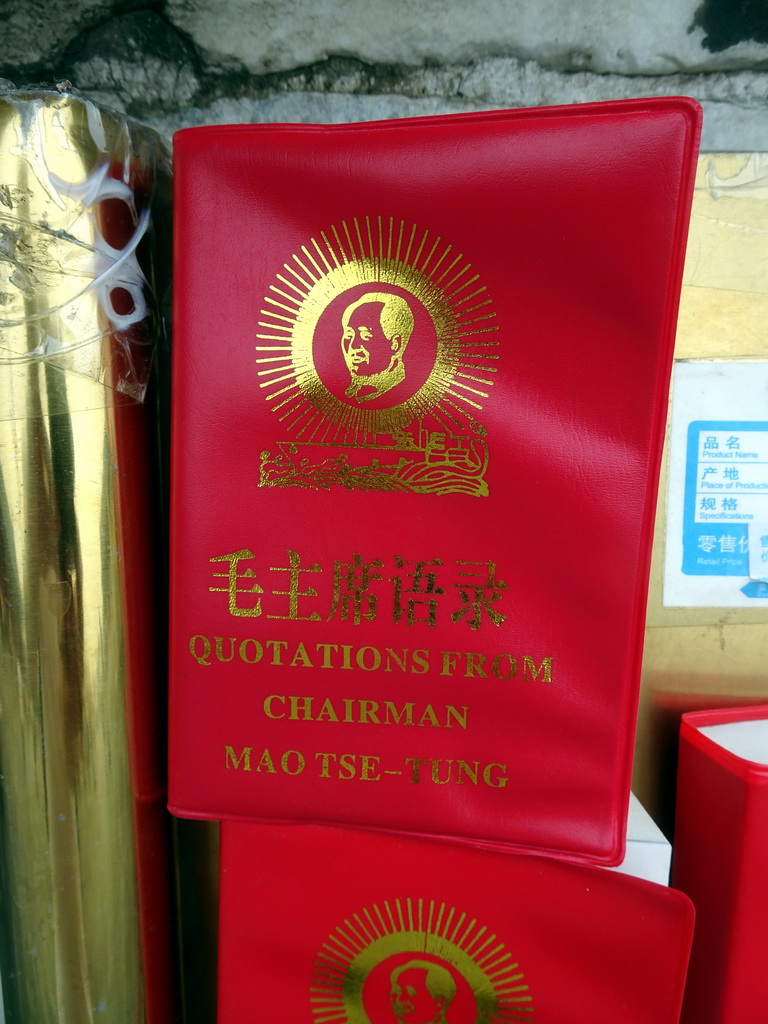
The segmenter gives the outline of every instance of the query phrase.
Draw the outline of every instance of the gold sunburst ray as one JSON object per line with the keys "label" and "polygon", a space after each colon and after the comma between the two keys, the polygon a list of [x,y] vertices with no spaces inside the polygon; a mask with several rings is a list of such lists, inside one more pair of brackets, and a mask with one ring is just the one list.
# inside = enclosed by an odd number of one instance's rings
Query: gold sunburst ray
{"label": "gold sunburst ray", "polygon": [[427,268],[434,253],[441,241],[441,236],[437,236],[434,241],[430,250],[421,268],[420,268],[422,273],[425,274],[427,273]]}
{"label": "gold sunburst ray", "polygon": [[463,948],[467,938],[470,934],[477,924],[476,918],[472,918],[470,922],[458,942],[458,945]]}
{"label": "gold sunburst ray", "polygon": [[316,239],[314,237],[310,240],[326,269],[326,273],[331,272],[332,268],[325,253]]}
{"label": "gold sunburst ray", "polygon": [[472,324],[481,323],[486,321],[495,319],[495,313],[491,312],[491,313],[484,314],[477,317],[466,319],[461,318],[459,321],[459,326],[466,327]]}
{"label": "gold sunburst ray", "polygon": [[[302,287],[298,287],[293,281],[281,274],[276,274],[277,279],[281,281],[284,285],[297,293],[303,301],[311,290],[311,285],[307,284],[294,269],[288,264],[284,264],[285,269],[294,276]],[[295,255],[293,258],[296,259]]]}
{"label": "gold sunburst ray", "polygon": [[[271,285],[270,288],[288,302],[293,303],[298,309],[301,305],[300,301],[295,298],[275,285]],[[265,302],[271,302],[291,312],[296,312],[289,306],[287,306],[275,300],[269,296],[265,296]],[[280,274],[275,276],[279,278]]]}
{"label": "gold sunburst ray", "polygon": [[[466,373],[461,370],[457,370],[456,376],[464,379],[471,380],[476,383],[482,384],[488,387],[492,387],[493,381],[473,375],[473,374]],[[487,393],[485,397],[488,397]]]}
{"label": "gold sunburst ray", "polygon": [[301,249],[307,259],[312,265],[316,271],[318,276],[313,279],[318,280],[324,276],[323,270],[317,262],[307,246],[303,245]]}
{"label": "gold sunburst ray", "polygon": [[262,327],[266,329],[280,331],[289,339],[295,326],[295,317],[290,318],[275,314],[262,311],[270,318],[265,321],[258,321],[257,326]]}
{"label": "gold sunburst ray", "polygon": [[504,964],[511,959],[510,953],[505,952],[497,960],[492,963],[487,965],[487,972],[491,975]]}
{"label": "gold sunburst ray", "polygon": [[285,370],[285,365],[274,367],[264,369],[257,371],[257,377],[263,377],[272,376],[281,373]]}
{"label": "gold sunburst ray", "polygon": [[467,288],[470,287],[479,280],[479,274],[475,274],[452,292],[448,292],[446,288],[446,297],[451,300]]}
{"label": "gold sunburst ray", "polygon": [[[306,286],[309,289],[320,280],[323,275],[321,273],[319,277],[315,276],[306,264],[300,259],[298,255],[294,254],[293,258],[295,262],[309,279],[313,283]],[[302,245],[302,252],[306,252],[306,247]],[[301,280],[300,276],[296,274],[297,279]]]}
{"label": "gold sunburst ray", "polygon": [[458,378],[463,375],[457,374],[454,382],[454,386],[469,392],[482,398],[488,398],[489,396],[488,392],[482,391],[469,385],[463,383]]}
{"label": "gold sunburst ray", "polygon": [[335,978],[344,976],[345,972],[345,966],[342,961],[326,962],[328,959],[325,954],[321,951],[318,956],[315,966],[318,975],[326,976]]}
{"label": "gold sunburst ray", "polygon": [[[266,401],[270,403],[283,395],[289,394],[296,389],[299,385],[298,381],[295,381],[294,383],[278,390],[273,393],[266,396]],[[272,386],[275,382],[265,382]],[[264,386],[263,384],[259,384],[260,388]]]}
{"label": "gold sunburst ray", "polygon": [[[292,349],[291,345],[256,345],[256,352],[288,352],[288,355],[284,356],[284,358],[290,359]],[[260,355],[258,361],[263,357]]]}
{"label": "gold sunburst ray", "polygon": [[458,337],[463,338],[483,334],[494,333],[498,331],[498,325],[494,325],[488,327],[474,328],[470,330],[461,330],[457,331]]}
{"label": "gold sunburst ray", "polygon": [[[483,957],[478,958],[478,963],[482,964],[487,969],[492,966],[491,962],[491,958],[495,956],[503,949],[503,945],[497,945],[492,949],[485,953]],[[494,934],[492,941],[497,938]]]}
{"label": "gold sunburst ray", "polygon": [[343,265],[349,264],[350,260],[345,250],[337,229],[335,225],[332,225],[332,232],[339,250],[342,260]]}
{"label": "gold sunburst ray", "polygon": [[[267,341],[281,341],[286,339],[283,336],[279,335],[272,335],[259,333],[255,336],[260,340]],[[272,326],[271,324],[266,326]]]}
{"label": "gold sunburst ray", "polygon": [[341,265],[329,241],[325,232],[321,232],[321,237],[324,243],[334,262],[336,269],[341,269]]}
{"label": "gold sunburst ray", "polygon": [[405,265],[410,265],[410,254],[413,246],[413,242],[415,238],[417,229],[417,225],[413,223],[407,246],[406,252],[401,262]]}
{"label": "gold sunburst ray", "polygon": [[352,920],[348,919],[344,919],[344,924],[347,930],[351,935],[356,945],[358,952],[365,948],[369,941],[363,935],[359,934]]}
{"label": "gold sunburst ray", "polygon": [[[468,295],[452,303],[455,309],[456,309],[465,302],[469,301],[486,291],[486,286],[481,286],[481,287]],[[473,282],[467,282],[459,288],[450,296],[447,298],[452,299],[462,291],[466,286]]]}
{"label": "gold sunburst ray", "polygon": [[340,927],[339,927],[334,937],[336,944],[341,951],[348,956],[354,957],[357,956],[360,950],[349,939]]}
{"label": "gold sunburst ray", "polygon": [[[293,379],[295,383],[294,386],[298,386],[297,372],[294,368],[290,368],[288,372],[287,372],[281,377],[266,381],[261,382],[259,385],[260,388],[270,388],[279,383],[286,380]],[[267,396],[269,401],[275,396],[271,394]]]}
{"label": "gold sunburst ray", "polygon": [[481,302],[477,303],[475,306],[469,307],[459,313],[460,318],[470,313],[483,308],[491,304],[491,298],[486,298]]}
{"label": "gold sunburst ray", "polygon": [[[465,273],[471,269],[472,265],[468,263],[449,281],[444,286],[446,292],[458,281]],[[461,286],[455,293],[448,293],[450,294],[456,294],[463,289]],[[477,274],[474,279],[475,281],[477,278]]]}
{"label": "gold sunburst ray", "polygon": [[[452,250],[452,245],[446,245],[436,263],[429,273],[429,276],[434,280],[436,284],[440,284],[443,276],[436,277],[438,271],[443,261],[445,260]],[[457,259],[461,258],[460,255]]]}
{"label": "gold sunburst ray", "polygon": [[293,396],[289,396],[271,407],[271,411],[275,413],[284,408],[287,405],[291,406],[279,415],[278,420],[283,421],[287,416],[291,415],[300,408],[309,408],[306,403],[303,395]]}
{"label": "gold sunburst ray", "polygon": [[[436,284],[440,285],[444,279],[453,269],[463,258],[463,254],[459,253],[451,262],[448,267],[444,270],[440,277],[436,279]],[[452,246],[448,246],[446,250],[446,256],[452,248]]]}
{"label": "gold sunburst ray", "polygon": [[351,258],[355,259],[359,256],[355,251],[354,243],[346,220],[342,220],[342,227],[347,243]]}
{"label": "gold sunburst ray", "polygon": [[[357,217],[353,217],[352,222],[354,226],[355,234],[357,238],[358,250],[355,258],[362,259],[364,255],[364,247],[362,235]],[[354,243],[350,239],[350,245],[351,251],[355,251]]]}
{"label": "gold sunburst ray", "polygon": [[302,438],[306,432],[312,425],[319,415],[316,411],[312,410],[312,414],[308,420],[304,424],[296,433],[297,440]]}
{"label": "gold sunburst ray", "polygon": [[[446,393],[470,406],[478,411],[482,410],[482,405],[473,401],[464,395],[456,392],[448,388]],[[462,407],[458,406],[456,407],[459,409]]]}

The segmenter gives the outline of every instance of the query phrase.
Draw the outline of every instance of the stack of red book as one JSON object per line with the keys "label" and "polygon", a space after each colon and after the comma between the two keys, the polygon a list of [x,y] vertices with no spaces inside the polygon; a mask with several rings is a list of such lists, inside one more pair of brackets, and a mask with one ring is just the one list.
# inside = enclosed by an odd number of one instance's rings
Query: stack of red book
{"label": "stack of red book", "polygon": [[677,1021],[690,936],[691,906],[675,891],[601,870],[623,856],[652,526],[700,114],[690,99],[664,99],[342,126],[233,126],[187,130],[176,136],[176,266],[171,661],[171,809],[179,815],[223,820],[219,1024],[251,1019],[334,1023],[348,1021]]}

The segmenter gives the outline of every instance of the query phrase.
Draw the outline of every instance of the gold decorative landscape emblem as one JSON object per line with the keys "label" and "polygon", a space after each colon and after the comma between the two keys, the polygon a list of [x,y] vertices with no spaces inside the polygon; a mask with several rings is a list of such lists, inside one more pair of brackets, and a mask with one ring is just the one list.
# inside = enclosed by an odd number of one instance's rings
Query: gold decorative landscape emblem
{"label": "gold decorative landscape emblem", "polygon": [[377,903],[346,920],[330,934],[316,958],[310,993],[313,1024],[517,1024],[534,1022],[532,1000],[523,973],[501,940],[473,919],[442,902],[406,899]]}
{"label": "gold decorative landscape emblem", "polygon": [[326,490],[335,485],[352,489],[487,496],[488,448],[485,429],[477,418],[489,396],[498,359],[491,301],[468,260],[440,238],[401,220],[365,217],[331,227],[291,256],[265,296],[257,338],[257,370],[264,397],[288,436],[261,454],[260,485]]}

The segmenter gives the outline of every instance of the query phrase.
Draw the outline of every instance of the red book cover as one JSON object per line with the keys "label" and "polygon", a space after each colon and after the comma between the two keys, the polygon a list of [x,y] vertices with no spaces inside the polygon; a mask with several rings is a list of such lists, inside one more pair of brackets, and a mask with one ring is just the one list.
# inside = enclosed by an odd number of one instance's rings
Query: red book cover
{"label": "red book cover", "polygon": [[765,932],[768,913],[768,706],[685,713],[681,724],[672,883],[690,896],[697,912],[689,978],[681,1019],[688,1024],[749,1024],[768,1020],[768,937]]}
{"label": "red book cover", "polygon": [[690,99],[660,99],[345,126],[222,126],[181,131],[175,138],[176,225],[171,667],[171,809],[182,816],[310,820],[482,839],[605,863],[621,859],[626,818],[653,515],[700,111]]}
{"label": "red book cover", "polygon": [[672,889],[596,867],[576,865],[545,857],[475,850],[466,845],[318,826],[290,826],[226,823],[222,830],[218,1024],[289,1021],[293,1024],[484,1024],[677,1024],[693,924],[693,911],[686,897]]}

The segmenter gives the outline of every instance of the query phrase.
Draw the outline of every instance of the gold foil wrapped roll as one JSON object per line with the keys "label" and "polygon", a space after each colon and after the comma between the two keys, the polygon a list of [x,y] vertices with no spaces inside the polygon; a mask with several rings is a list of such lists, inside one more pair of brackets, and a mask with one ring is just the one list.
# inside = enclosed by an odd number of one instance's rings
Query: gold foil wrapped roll
{"label": "gold foil wrapped roll", "polygon": [[155,135],[76,97],[55,92],[0,92],[0,952],[0,971],[7,1024],[169,1024],[173,1020],[163,778],[159,721],[157,593],[162,561],[152,520],[152,403],[147,400],[151,361],[160,326],[153,289],[153,224],[169,182],[168,153]]}

